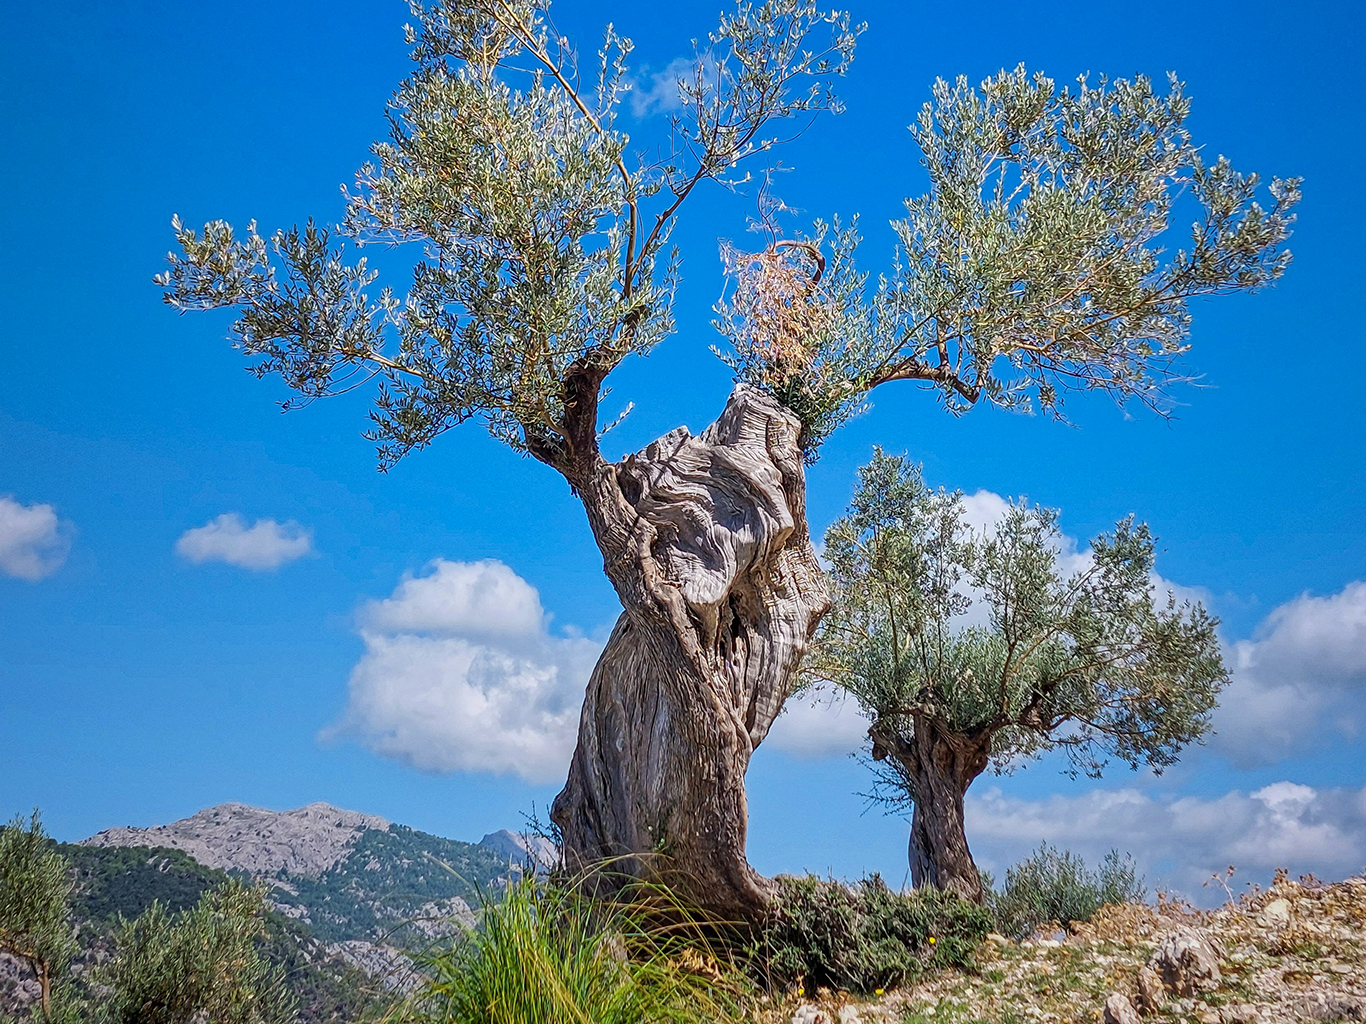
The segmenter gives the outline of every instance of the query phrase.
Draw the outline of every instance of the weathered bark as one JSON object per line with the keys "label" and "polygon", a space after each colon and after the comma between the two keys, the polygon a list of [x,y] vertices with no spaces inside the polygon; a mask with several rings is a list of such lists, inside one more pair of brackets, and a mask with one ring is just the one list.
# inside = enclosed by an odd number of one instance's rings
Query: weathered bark
{"label": "weathered bark", "polygon": [[639,877],[666,877],[682,884],[693,899],[716,912],[749,915],[764,906],[770,888],[745,860],[747,813],[744,778],[753,750],[761,743],[789,694],[802,654],[828,602],[824,579],[811,546],[805,514],[805,485],[797,417],[769,397],[742,386],[733,393],[721,417],[696,439],[681,427],[617,464],[598,460],[574,482],[624,610],[589,681],[568,781],[550,811],[563,834],[567,867]]}
{"label": "weathered bark", "polygon": [[885,729],[876,724],[871,730],[874,759],[893,758],[909,786],[914,806],[909,844],[909,859],[912,882],[915,887],[932,886],[980,903],[985,899],[980,874],[970,853],[964,827],[964,796],[970,784],[987,766],[990,753],[990,740],[956,735],[925,715],[915,714],[910,739],[897,730]]}

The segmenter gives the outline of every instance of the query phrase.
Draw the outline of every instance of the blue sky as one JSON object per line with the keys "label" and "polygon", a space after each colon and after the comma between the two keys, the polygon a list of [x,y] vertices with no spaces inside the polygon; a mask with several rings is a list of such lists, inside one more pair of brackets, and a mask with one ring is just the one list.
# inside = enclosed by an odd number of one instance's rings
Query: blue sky
{"label": "blue sky", "polygon": [[[348,678],[382,677],[416,577],[467,581],[483,561],[524,609],[531,589],[548,619],[530,627],[544,666],[568,678],[618,609],[576,504],[559,478],[468,427],[381,476],[363,439],[365,396],[352,395],[281,416],[282,385],[245,374],[221,315],[175,316],[150,282],[171,242],[170,215],[275,226],[340,216],[339,192],[382,129],[383,102],[406,69],[402,3],[241,2],[236,4],[10,5],[0,35],[5,212],[0,231],[7,308],[0,327],[0,532],[0,648],[0,813],[41,806],[55,835],[73,840],[110,825],[159,823],[229,799],[283,809],[322,799],[456,837],[477,838],[553,798],[557,784],[438,751],[440,731],[385,750],[348,709]],[[939,75],[978,78],[1021,62],[1055,76],[1178,72],[1188,84],[1195,138],[1242,169],[1306,178],[1292,268],[1273,291],[1198,305],[1191,363],[1207,386],[1184,390],[1175,421],[1123,415],[1105,400],[1075,402],[1072,427],[983,408],[953,421],[925,393],[884,387],[872,412],[837,434],[810,475],[811,519],[820,530],[840,512],[874,443],[922,459],[931,482],[1060,506],[1066,533],[1084,540],[1133,510],[1162,537],[1161,575],[1202,592],[1222,619],[1234,672],[1224,735],[1159,780],[1116,768],[1100,783],[1070,781],[1048,762],[974,787],[972,838],[982,862],[998,869],[1044,838],[1087,851],[1131,848],[1154,878],[1187,888],[1235,855],[1252,875],[1277,864],[1340,874],[1366,866],[1366,748],[1356,727],[1366,674],[1366,544],[1365,350],[1356,302],[1364,274],[1359,176],[1363,160],[1362,12],[1356,5],[1189,4],[1160,18],[1127,5],[861,3],[853,11],[870,24],[843,92],[849,112],[819,124],[788,151],[780,194],[812,216],[862,212],[868,267],[884,261],[901,200],[925,187],[906,126]],[[751,856],[760,870],[905,873],[905,822],[863,809],[864,770],[845,755],[820,752],[796,733],[759,751],[750,774]],[[613,377],[614,394],[637,409],[611,439],[625,453],[681,423],[700,431],[722,407],[731,381],[711,354],[710,305],[721,287],[716,240],[741,236],[748,204],[715,192],[698,197],[677,234],[685,259],[677,336]],[[714,24],[714,4],[679,0],[662,16],[642,4],[562,1],[559,27],[588,50],[608,20],[633,39],[643,85]],[[176,544],[226,514],[285,525],[241,540],[228,528]],[[302,556],[269,570],[225,563],[223,551],[289,549]]]}

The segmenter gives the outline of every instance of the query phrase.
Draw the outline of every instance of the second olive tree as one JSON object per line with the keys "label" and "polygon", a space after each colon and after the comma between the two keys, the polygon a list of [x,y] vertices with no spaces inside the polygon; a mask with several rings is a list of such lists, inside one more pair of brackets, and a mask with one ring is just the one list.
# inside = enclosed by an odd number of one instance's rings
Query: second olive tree
{"label": "second olive tree", "polygon": [[1021,502],[1010,504],[997,522],[977,530],[967,525],[962,494],[927,489],[915,464],[879,451],[863,470],[848,514],[830,527],[825,541],[835,599],[805,667],[809,682],[830,681],[850,690],[870,719],[871,756],[878,773],[877,798],[897,807],[913,807],[909,856],[913,884],[936,886],[981,901],[982,883],[967,844],[963,796],[984,770],[1008,771],[1047,751],[1062,751],[1072,771],[1098,776],[1109,758],[1160,769],[1173,763],[1184,746],[1202,737],[1226,677],[1214,620],[1199,603],[1181,602],[1154,585],[1154,540],[1146,525],[1127,519],[1091,542],[1090,552],[1067,554],[1057,528],[1057,512]]}

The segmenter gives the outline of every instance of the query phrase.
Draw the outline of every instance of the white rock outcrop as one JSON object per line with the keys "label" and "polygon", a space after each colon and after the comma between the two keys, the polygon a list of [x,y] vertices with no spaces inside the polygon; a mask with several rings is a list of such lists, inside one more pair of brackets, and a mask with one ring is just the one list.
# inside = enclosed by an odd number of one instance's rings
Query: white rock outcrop
{"label": "white rock outcrop", "polygon": [[376,816],[339,809],[325,803],[314,803],[292,811],[276,812],[229,802],[200,811],[191,817],[151,828],[122,827],[106,830],[84,841],[81,845],[114,847],[153,846],[182,850],[205,866],[260,875],[285,874],[315,878],[342,860],[363,831],[370,829],[389,830],[390,822]]}

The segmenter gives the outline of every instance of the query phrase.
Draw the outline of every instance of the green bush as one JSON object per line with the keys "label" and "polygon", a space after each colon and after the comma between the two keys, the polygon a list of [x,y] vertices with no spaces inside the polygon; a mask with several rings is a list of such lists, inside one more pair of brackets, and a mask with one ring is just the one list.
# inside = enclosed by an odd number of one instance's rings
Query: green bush
{"label": "green bush", "polygon": [[1017,938],[1026,936],[1045,924],[1055,923],[1064,928],[1090,920],[1102,906],[1143,900],[1147,892],[1132,859],[1113,850],[1106,855],[1097,869],[1092,871],[1083,858],[1068,851],[1060,851],[1044,843],[1037,851],[1007,871],[1003,890],[989,892],[988,901],[999,932]]}
{"label": "green bush", "polygon": [[285,986],[282,972],[266,963],[260,948],[265,935],[263,890],[233,879],[205,893],[195,906],[173,914],[157,900],[134,920],[122,919],[115,931],[116,956],[101,972],[101,980],[111,991],[103,1007],[105,1024],[175,1024],[202,1019],[217,1024],[290,1024],[297,1019],[295,1002]]}
{"label": "green bush", "polygon": [[502,898],[483,900],[478,925],[450,945],[430,951],[419,962],[427,981],[400,1016],[413,1024],[714,1024],[748,1019],[752,987],[741,971],[714,955],[701,928],[689,925],[686,914],[666,912],[678,909],[664,889],[642,892],[639,901],[598,902],[567,887],[551,886],[530,877],[510,882]]}
{"label": "green bush", "polygon": [[943,968],[967,968],[975,951],[992,924],[987,909],[932,888],[905,894],[894,892],[875,874],[855,887],[811,877],[778,879],[779,892],[755,943],[754,960],[770,986],[804,985],[809,991],[822,986],[866,994],[899,985],[924,973]]}

